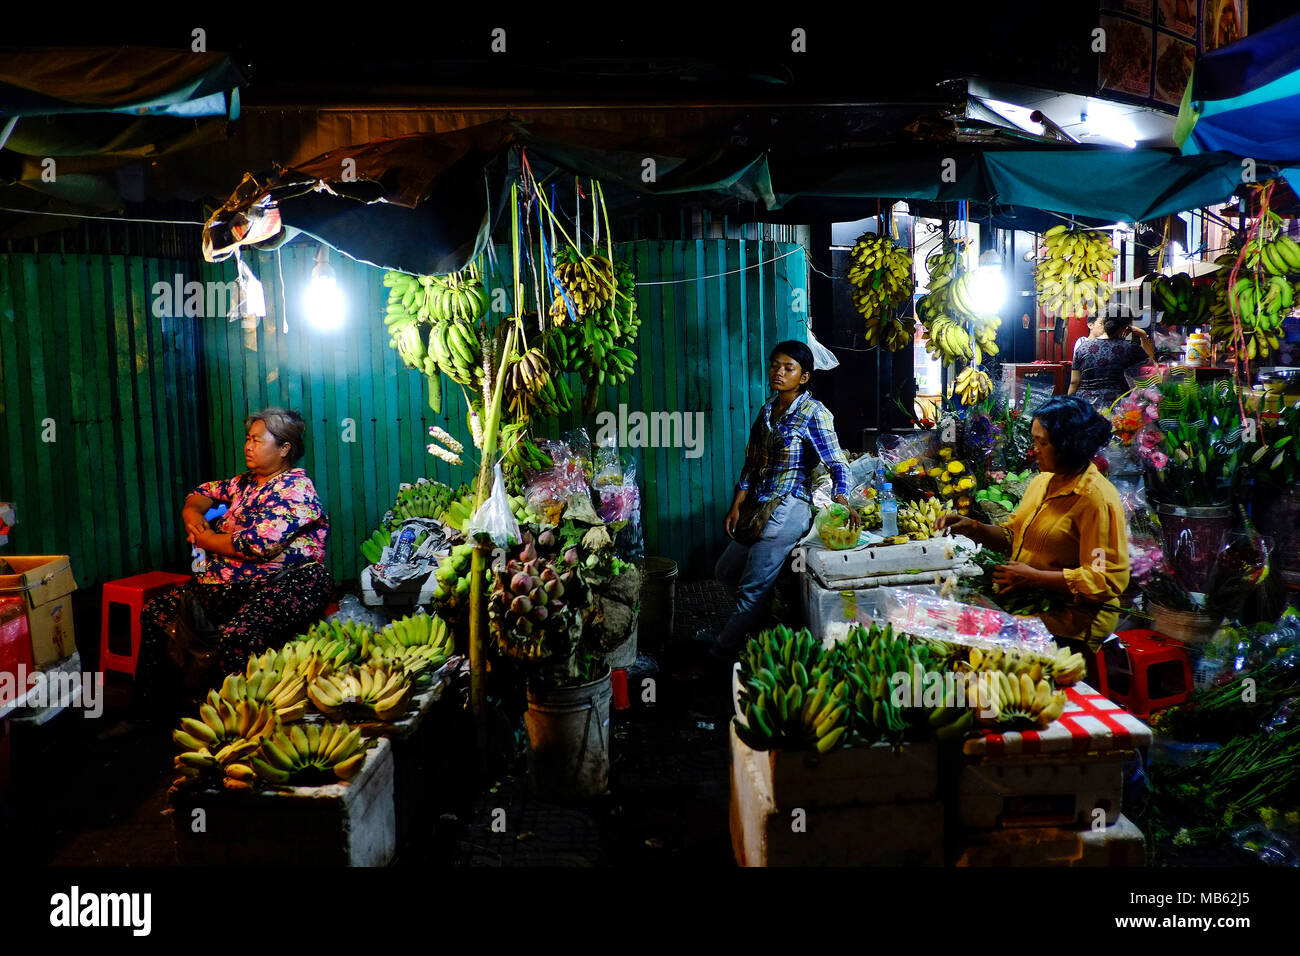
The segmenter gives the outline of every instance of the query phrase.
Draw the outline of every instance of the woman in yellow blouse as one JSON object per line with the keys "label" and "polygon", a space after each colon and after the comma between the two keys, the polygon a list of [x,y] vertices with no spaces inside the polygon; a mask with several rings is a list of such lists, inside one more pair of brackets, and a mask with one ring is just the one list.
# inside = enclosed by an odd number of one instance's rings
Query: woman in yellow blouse
{"label": "woman in yellow blouse", "polygon": [[[989,525],[953,514],[944,515],[938,524],[1010,557],[1010,562],[994,569],[994,581],[1000,590],[1028,588],[1056,591],[1070,598],[1064,607],[1041,615],[1046,627],[1062,642],[1075,645],[1075,650],[1095,651],[1118,623],[1119,598],[1130,583],[1126,517],[1117,491],[1091,460],[1110,437],[1111,425],[1080,397],[1057,395],[1035,410],[1032,431],[1040,473],[1030,483],[1020,504],[1005,526]],[[1091,654],[1085,654],[1091,674],[1094,665]]]}

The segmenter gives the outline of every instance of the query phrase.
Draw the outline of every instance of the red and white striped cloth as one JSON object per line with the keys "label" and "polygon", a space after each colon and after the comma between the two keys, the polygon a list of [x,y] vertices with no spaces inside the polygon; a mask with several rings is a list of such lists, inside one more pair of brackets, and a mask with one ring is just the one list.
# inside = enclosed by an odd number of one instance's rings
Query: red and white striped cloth
{"label": "red and white striped cloth", "polygon": [[994,758],[1008,756],[1105,754],[1109,752],[1124,752],[1151,745],[1151,729],[1131,713],[1085,684],[1079,683],[1066,689],[1067,701],[1063,714],[1045,730],[998,733],[986,731],[981,735],[967,740],[963,748],[966,755]]}

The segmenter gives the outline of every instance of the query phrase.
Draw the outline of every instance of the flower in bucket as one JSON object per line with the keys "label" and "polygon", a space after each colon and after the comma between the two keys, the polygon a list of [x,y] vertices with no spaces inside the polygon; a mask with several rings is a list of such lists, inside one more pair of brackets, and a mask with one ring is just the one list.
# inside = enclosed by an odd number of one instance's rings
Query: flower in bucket
{"label": "flower in bucket", "polygon": [[1162,452],[1157,450],[1152,453],[1150,459],[1153,466],[1158,470],[1163,470],[1168,463],[1168,456]]}

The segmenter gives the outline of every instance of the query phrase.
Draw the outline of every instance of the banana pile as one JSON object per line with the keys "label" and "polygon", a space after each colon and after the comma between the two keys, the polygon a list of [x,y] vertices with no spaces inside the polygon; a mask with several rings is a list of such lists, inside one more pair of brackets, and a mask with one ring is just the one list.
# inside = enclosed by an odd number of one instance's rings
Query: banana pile
{"label": "banana pile", "polygon": [[[599,386],[623,384],[635,370],[637,358],[631,348],[639,333],[640,321],[635,293],[635,277],[630,267],[620,261],[613,265],[614,288],[606,301],[584,313],[580,310],[571,316],[560,295],[553,301],[551,313],[555,325],[546,331],[543,349],[550,362],[553,388],[544,389],[536,398],[544,414],[554,415],[569,409],[573,394],[561,373],[574,372],[580,373],[585,391],[584,408],[589,412],[594,410]],[[603,263],[609,261],[599,257],[591,257]],[[571,250],[566,255],[576,256]]]}
{"label": "banana pile", "polygon": [[390,671],[399,667],[417,680],[441,667],[454,654],[454,639],[451,629],[441,617],[421,613],[396,620],[376,635],[371,653],[371,661]]}
{"label": "banana pile", "polygon": [[608,258],[598,255],[584,257],[571,246],[563,246],[556,252],[554,272],[564,292],[557,291],[552,303],[551,314],[557,326],[563,324],[571,317],[565,295],[579,318],[590,315],[608,304],[615,295],[616,283],[615,267]]}
{"label": "banana pile", "polygon": [[972,406],[978,404],[991,395],[994,389],[992,380],[986,372],[973,366],[967,366],[957,376],[953,386],[963,405]]}
{"label": "banana pile", "polygon": [[1172,276],[1158,275],[1152,280],[1152,293],[1155,307],[1163,313],[1163,323],[1167,325],[1195,326],[1209,320],[1217,297],[1211,289],[1194,286],[1191,277],[1188,273],[1179,273]]}
{"label": "banana pile", "polygon": [[501,653],[515,659],[537,661],[553,654],[553,645],[566,646],[564,641],[555,642],[547,639],[568,632],[574,625],[578,582],[576,570],[577,552],[571,549],[554,560],[546,560],[539,555],[531,535],[526,533],[524,545],[517,554],[508,559],[503,568],[494,572],[488,606],[489,622]]}
{"label": "banana pile", "polygon": [[974,646],[968,649],[966,659],[958,664],[961,669],[976,672],[988,672],[1000,670],[1017,679],[1023,674],[1036,684],[1041,679],[1051,679],[1057,687],[1071,686],[1081,680],[1086,672],[1086,662],[1080,654],[1058,646],[1053,643],[1048,651],[1040,653],[1029,649],[1007,648],[982,649]]}
{"label": "banana pile", "polygon": [[859,492],[864,501],[858,509],[863,522],[863,527],[867,530],[879,530],[882,525],[882,520],[880,502],[875,488],[868,487]]}
{"label": "banana pile", "polygon": [[1292,308],[1295,298],[1295,288],[1289,276],[1300,272],[1300,245],[1280,231],[1267,241],[1258,235],[1247,243],[1245,260],[1234,284],[1229,278],[1238,258],[1237,254],[1225,253],[1214,260],[1220,267],[1213,286],[1215,299],[1209,331],[1213,340],[1233,344],[1235,334],[1233,314],[1239,316],[1245,340],[1244,350],[1249,359],[1264,358],[1281,345],[1281,328]]}
{"label": "banana pile", "polygon": [[528,434],[528,425],[522,421],[502,426],[500,434],[500,445],[503,455],[503,476],[509,489],[522,487],[525,480],[537,473],[551,469],[554,465],[553,460],[532,442]]}
{"label": "banana pile", "polygon": [[440,563],[435,573],[435,581],[434,602],[451,610],[468,601],[470,582],[471,561],[474,548],[471,544],[466,543],[453,546],[450,552]]}
{"label": "banana pile", "polygon": [[282,668],[270,667],[253,669],[258,662],[255,656],[250,660],[247,675],[233,674],[226,676],[218,695],[228,702],[236,705],[243,699],[254,705],[268,704],[282,721],[289,722],[301,718],[307,711],[306,678],[298,673],[297,664]]}
{"label": "banana pile", "polygon": [[883,343],[890,351],[899,351],[911,345],[914,324],[910,314],[900,317],[894,315],[899,306],[910,299],[914,285],[911,256],[887,236],[865,233],[859,237],[850,253],[850,267],[847,278],[854,288],[853,305],[866,321],[866,342],[870,348]]}
{"label": "banana pile", "polygon": [[937,498],[931,498],[920,502],[910,502],[900,506],[898,514],[898,527],[900,535],[906,535],[914,540],[926,540],[938,536],[934,525],[945,512],[954,510],[951,501],[941,501]]}
{"label": "banana pile", "polygon": [[221,783],[229,789],[245,789],[247,784],[240,761],[256,750],[261,736],[279,731],[281,722],[271,705],[254,703],[246,698],[232,704],[212,691],[200,709],[200,719],[182,718],[180,729],[173,731],[172,738],[182,752],[173,759],[180,776],[172,783],[175,788]]}
{"label": "banana pile", "polygon": [[1071,316],[1085,312],[1095,315],[1110,297],[1112,289],[1105,277],[1115,271],[1115,261],[1118,251],[1107,236],[1099,232],[1072,229],[1063,223],[1049,229],[1043,236],[1044,256],[1035,269],[1036,290],[1047,313],[1053,316]]}
{"label": "banana pile", "polygon": [[326,723],[322,725],[293,726],[288,733],[282,731],[259,739],[259,756],[252,757],[250,764],[258,780],[268,785],[312,785],[336,779],[349,780],[357,774],[363,764],[368,743],[361,739],[361,728],[351,728],[345,723]]}
{"label": "banana pile", "polygon": [[428,518],[439,519],[453,500],[467,493],[469,487],[463,484],[458,491],[441,482],[420,478],[417,482],[401,486],[390,512],[385,516],[384,527],[391,530],[406,521],[417,518]]}
{"label": "banana pile", "polygon": [[341,667],[361,657],[363,646],[368,640],[367,632],[372,635],[373,630],[352,620],[342,621],[336,619],[329,621],[321,621],[311,625],[305,635],[286,645],[281,653],[287,653],[291,646],[296,657],[301,658],[317,657],[330,667]]}
{"label": "banana pile", "polygon": [[[390,341],[407,367],[424,373],[429,381],[431,409],[436,413],[441,410],[441,384],[437,378],[439,370],[463,386],[477,385],[482,382],[481,350],[474,324],[488,312],[488,297],[478,276],[466,278],[457,273],[447,276],[414,276],[389,270],[382,281],[389,290],[385,321],[390,333]],[[422,324],[431,325],[426,346]]]}
{"label": "banana pile", "polygon": [[[550,362],[537,347],[526,349],[506,370],[505,395],[508,408],[517,421],[526,421],[530,413],[530,406],[544,391],[551,382]],[[550,405],[558,408],[559,395],[552,384]]]}
{"label": "banana pile", "polygon": [[408,709],[415,688],[410,675],[401,665],[388,669],[385,665],[373,662],[350,666],[327,675],[320,675],[308,687],[308,696],[315,707],[324,715],[335,718],[351,715],[387,722],[399,720]]}
{"label": "banana pile", "polygon": [[469,522],[474,512],[474,496],[472,492],[467,491],[461,496],[450,502],[439,519],[444,525],[464,535]]}
{"label": "banana pile", "polygon": [[779,627],[751,639],[741,657],[741,687],[738,699],[743,716],[736,719],[737,735],[750,747],[757,750],[787,749],[829,751],[838,745],[849,730],[851,715],[847,681],[836,678],[820,643],[805,629],[795,632],[785,627]]}
{"label": "banana pile", "polygon": [[855,626],[830,655],[847,674],[852,693],[854,729],[866,741],[885,739],[897,743],[904,735],[923,739],[934,735],[941,741],[963,737],[973,724],[974,716],[963,700],[940,700],[937,706],[924,706],[926,678],[943,680],[948,668],[947,660],[952,652],[934,642],[919,641],[902,634],[896,634],[889,624],[882,628],[873,623],[869,627]]}
{"label": "banana pile", "polygon": [[1054,690],[1051,682],[1044,678],[1034,681],[1026,672],[1014,677],[1000,669],[987,672],[993,678],[981,683],[980,722],[1004,730],[1028,727],[1045,730],[1063,711],[1066,701],[1066,693]]}

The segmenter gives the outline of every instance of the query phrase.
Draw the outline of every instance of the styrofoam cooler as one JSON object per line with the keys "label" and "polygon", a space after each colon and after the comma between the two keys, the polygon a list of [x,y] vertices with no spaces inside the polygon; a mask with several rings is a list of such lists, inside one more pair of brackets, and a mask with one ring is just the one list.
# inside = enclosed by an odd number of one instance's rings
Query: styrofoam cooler
{"label": "styrofoam cooler", "polygon": [[842,551],[813,547],[808,548],[806,555],[807,571],[816,577],[821,585],[828,588],[849,587],[864,579],[904,573],[950,570],[966,563],[965,556],[977,552],[977,545],[967,537],[941,537],[889,546],[868,546]]}

